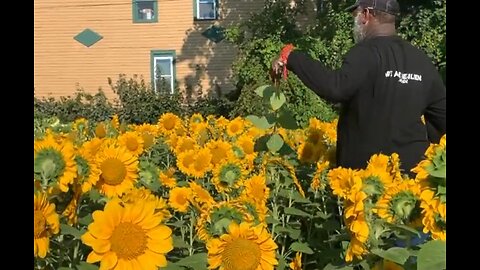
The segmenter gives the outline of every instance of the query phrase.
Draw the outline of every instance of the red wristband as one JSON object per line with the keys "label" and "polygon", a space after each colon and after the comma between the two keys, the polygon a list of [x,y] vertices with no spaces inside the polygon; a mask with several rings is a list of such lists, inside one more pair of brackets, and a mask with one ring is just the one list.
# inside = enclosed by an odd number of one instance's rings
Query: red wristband
{"label": "red wristband", "polygon": [[291,44],[286,44],[282,49],[280,54],[280,58],[283,63],[283,75],[284,79],[287,79],[288,73],[287,66],[286,68],[289,55],[294,48],[295,47]]}

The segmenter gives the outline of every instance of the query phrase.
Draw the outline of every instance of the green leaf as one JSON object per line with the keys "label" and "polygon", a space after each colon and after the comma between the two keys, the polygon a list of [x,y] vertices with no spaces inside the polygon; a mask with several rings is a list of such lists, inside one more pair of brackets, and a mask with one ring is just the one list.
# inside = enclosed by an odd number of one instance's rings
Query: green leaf
{"label": "green leaf", "polygon": [[259,87],[254,90],[257,95],[261,97],[269,97],[275,92],[275,88],[273,86],[269,85],[264,85]]}
{"label": "green leaf", "polygon": [[196,270],[206,270],[207,268],[207,254],[205,253],[199,253],[189,256],[185,257],[180,260],[176,262],[176,264],[182,266],[189,267]]}
{"label": "green leaf", "polygon": [[298,191],[294,191],[293,194],[292,198],[293,198],[295,202],[300,203],[311,203],[311,201],[307,198],[302,197],[300,193]]}
{"label": "green leaf", "polygon": [[93,222],[92,214],[89,214],[83,217],[78,219],[79,224],[84,225],[88,225]]}
{"label": "green leaf", "polygon": [[403,233],[407,233],[417,237],[420,237],[420,232],[411,227],[405,225],[397,224],[384,223],[392,229],[396,229]]}
{"label": "green leaf", "polygon": [[180,236],[173,235],[173,246],[176,248],[189,248],[188,242],[187,244]]}
{"label": "green leaf", "polygon": [[309,247],[307,243],[295,242],[291,244],[290,249],[294,251],[301,252],[307,254],[313,254],[313,250]]}
{"label": "green leaf", "polygon": [[283,145],[285,143],[279,134],[273,134],[269,139],[266,144],[269,150],[273,153],[277,152]]}
{"label": "green leaf", "polygon": [[271,216],[267,216],[265,220],[267,224],[279,224],[280,222],[278,220]]}
{"label": "green leaf", "polygon": [[266,130],[270,128],[274,125],[274,122],[270,123],[265,116],[259,117],[255,115],[250,115],[245,118],[248,120],[255,126],[260,129],[265,130]]}
{"label": "green leaf", "polygon": [[166,267],[161,267],[158,269],[163,270],[185,270],[185,268],[174,263],[168,261],[168,263]]}
{"label": "green leaf", "polygon": [[446,242],[439,240],[434,240],[426,243],[422,245],[417,257],[417,270],[437,270],[446,269]]}
{"label": "green leaf", "polygon": [[298,229],[291,228],[287,228],[287,231],[290,237],[293,239],[297,240],[299,237],[301,233],[302,232]]}
{"label": "green leaf", "polygon": [[91,264],[81,261],[77,266],[78,270],[98,270],[99,268],[98,266]]}
{"label": "green leaf", "polygon": [[401,265],[403,265],[410,255],[410,253],[407,249],[403,248],[395,247],[393,247],[387,250],[375,249],[374,250],[373,248],[372,253],[377,255],[383,258],[397,263]]}
{"label": "green leaf", "polygon": [[286,107],[282,107],[281,111],[280,109],[279,112],[279,116],[277,121],[280,126],[287,129],[297,129],[298,127],[297,123],[294,117],[293,118],[293,113],[287,109],[283,109]]}
{"label": "green leaf", "polygon": [[283,256],[279,256],[278,259],[278,267],[277,265],[276,270],[284,270],[287,264],[284,257]]}
{"label": "green leaf", "polygon": [[80,231],[77,229],[73,227],[63,223],[60,224],[61,232],[62,234],[67,235],[71,235],[75,237],[75,239],[80,239],[80,238],[84,232],[85,231]]}
{"label": "green leaf", "polygon": [[286,98],[284,94],[281,91],[279,94],[275,94],[270,97],[270,104],[273,110],[276,111],[286,102]]}
{"label": "green leaf", "polygon": [[330,263],[324,267],[323,270],[352,270],[355,269],[351,266],[344,265],[338,266],[333,265]]}
{"label": "green leaf", "polygon": [[299,209],[292,207],[288,207],[284,209],[285,214],[289,215],[302,216],[307,217],[311,217],[311,215]]}

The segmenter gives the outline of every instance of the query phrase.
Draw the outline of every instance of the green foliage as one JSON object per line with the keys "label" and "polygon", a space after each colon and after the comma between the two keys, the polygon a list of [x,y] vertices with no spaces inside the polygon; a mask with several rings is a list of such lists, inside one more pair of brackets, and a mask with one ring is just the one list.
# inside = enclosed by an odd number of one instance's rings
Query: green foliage
{"label": "green foliage", "polygon": [[412,42],[412,44],[422,49],[432,60],[432,61],[440,72],[445,82],[446,80],[446,0],[431,0],[427,1],[421,1],[415,4],[406,5],[407,10],[402,18],[398,28],[399,34],[404,38]]}
{"label": "green foliage", "polygon": [[43,98],[39,99],[34,96],[34,118],[41,119],[53,117],[57,117],[62,122],[70,122],[81,117],[95,121],[103,121],[110,118],[114,111],[114,107],[107,99],[103,91],[101,89],[94,95],[87,93],[80,89],[72,96],[62,97],[58,100],[51,98]]}
{"label": "green foliage", "polygon": [[139,81],[135,75],[133,78],[127,79],[124,75],[120,75],[116,83],[112,84],[109,78],[109,82],[113,90],[119,97],[119,108],[118,115],[121,120],[130,123],[150,123],[152,124],[157,122],[160,115],[166,112],[181,114],[181,103],[180,96],[176,94],[159,93],[153,90],[150,86],[146,84],[142,77]]}
{"label": "green foliage", "polygon": [[109,77],[109,83],[118,98],[112,101],[107,99],[103,91],[99,90],[97,94],[93,95],[80,90],[75,93],[74,97],[61,97],[57,100],[52,97],[48,98],[38,98],[34,97],[34,131],[42,131],[47,126],[51,126],[53,122],[58,120],[62,123],[68,123],[82,117],[94,122],[101,122],[109,119],[116,113],[122,122],[129,124],[133,123],[137,124],[142,123],[156,123],[160,115],[167,112],[175,113],[180,116],[190,116],[194,113],[200,113],[205,116],[210,115],[229,117],[229,113],[232,109],[233,103],[224,97],[201,97],[194,100],[189,98],[185,99],[176,91],[173,95],[165,92],[166,91],[156,92],[143,79],[136,76],[132,78],[128,78],[124,75],[119,75],[118,80],[114,84]]}

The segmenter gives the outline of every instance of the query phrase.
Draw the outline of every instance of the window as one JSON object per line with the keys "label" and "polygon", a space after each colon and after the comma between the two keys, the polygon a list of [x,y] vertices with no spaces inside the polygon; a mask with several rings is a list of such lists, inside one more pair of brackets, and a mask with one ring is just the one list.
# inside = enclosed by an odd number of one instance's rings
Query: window
{"label": "window", "polygon": [[156,92],[161,93],[166,93],[173,94],[175,87],[175,76],[176,72],[175,67],[175,50],[157,50],[151,52],[151,71],[152,83]]}
{"label": "window", "polygon": [[136,23],[150,23],[157,22],[158,20],[158,11],[157,0],[133,0],[133,5],[132,9],[133,15],[133,22]]}
{"label": "window", "polygon": [[196,20],[214,20],[218,18],[218,0],[194,0],[194,16]]}

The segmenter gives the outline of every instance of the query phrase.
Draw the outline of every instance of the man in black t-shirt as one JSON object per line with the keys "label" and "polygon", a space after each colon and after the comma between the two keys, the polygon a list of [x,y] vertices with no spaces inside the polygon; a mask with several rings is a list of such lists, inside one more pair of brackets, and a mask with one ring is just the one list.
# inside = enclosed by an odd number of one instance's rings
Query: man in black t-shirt
{"label": "man in black t-shirt", "polygon": [[[371,155],[378,153],[389,155],[394,152],[399,154],[402,170],[412,176],[411,169],[421,160],[430,143],[438,143],[442,135],[446,133],[446,89],[437,69],[427,55],[396,35],[395,20],[400,10],[396,0],[359,0],[348,9],[354,17],[354,36],[356,44],[347,54],[340,69],[336,70],[328,70],[324,64],[299,51],[295,51],[291,45],[283,48],[280,58],[273,61],[272,68],[275,73],[281,72],[287,69],[295,73],[303,83],[321,97],[332,102],[338,102],[342,104],[338,122],[337,155],[337,166],[348,167],[356,169],[365,168]],[[420,119],[424,115],[426,126]]]}

